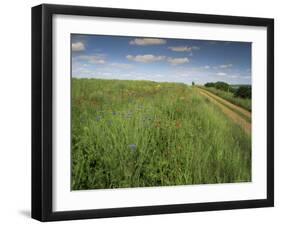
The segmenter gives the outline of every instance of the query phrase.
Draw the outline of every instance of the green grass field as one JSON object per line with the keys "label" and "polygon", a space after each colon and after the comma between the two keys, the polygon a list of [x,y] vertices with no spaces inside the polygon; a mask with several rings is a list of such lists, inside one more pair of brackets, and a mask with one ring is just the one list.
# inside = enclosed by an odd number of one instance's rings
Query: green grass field
{"label": "green grass field", "polygon": [[251,99],[247,98],[244,98],[234,97],[234,94],[230,92],[228,92],[211,87],[199,86],[201,88],[211,92],[216,95],[232,103],[245,109],[249,111],[251,111]]}
{"label": "green grass field", "polygon": [[168,83],[160,83],[144,81],[132,81],[85,79],[73,79],[72,79],[72,190],[138,187],[200,184],[244,182],[251,181],[251,137],[222,113],[219,108],[202,96],[193,88],[184,84]]}

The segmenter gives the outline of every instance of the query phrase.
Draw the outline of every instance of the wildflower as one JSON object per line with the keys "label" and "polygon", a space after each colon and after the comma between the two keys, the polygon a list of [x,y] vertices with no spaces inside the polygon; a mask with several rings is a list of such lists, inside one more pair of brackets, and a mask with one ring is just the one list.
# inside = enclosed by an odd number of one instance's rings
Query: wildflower
{"label": "wildflower", "polygon": [[132,112],[130,111],[128,111],[126,115],[123,116],[126,118],[131,118],[132,116]]}
{"label": "wildflower", "polygon": [[144,119],[142,120],[147,121],[151,121],[152,119],[152,117],[148,115],[144,116]]}
{"label": "wildflower", "polygon": [[85,117],[81,116],[80,117],[80,121],[81,123],[85,123],[86,121]]}
{"label": "wildflower", "polygon": [[137,145],[135,144],[131,144],[129,145],[128,145],[132,152],[135,152],[137,148]]}
{"label": "wildflower", "polygon": [[178,121],[176,121],[176,125],[175,123],[176,128],[181,128],[181,123]]}
{"label": "wildflower", "polygon": [[156,128],[160,128],[161,126],[161,121],[160,120],[156,120],[155,125]]}
{"label": "wildflower", "polygon": [[126,119],[130,119],[131,117],[131,115],[127,114],[128,115],[124,115],[125,120]]}

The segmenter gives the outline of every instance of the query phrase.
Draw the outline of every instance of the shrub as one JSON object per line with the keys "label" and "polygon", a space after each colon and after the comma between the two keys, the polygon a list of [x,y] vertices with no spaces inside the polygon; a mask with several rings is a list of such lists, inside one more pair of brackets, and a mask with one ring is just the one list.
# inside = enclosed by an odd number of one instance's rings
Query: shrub
{"label": "shrub", "polygon": [[235,97],[247,98],[251,98],[251,87],[249,86],[240,86],[236,91],[234,94]]}
{"label": "shrub", "polygon": [[206,87],[215,87],[215,83],[209,82],[204,85]]}

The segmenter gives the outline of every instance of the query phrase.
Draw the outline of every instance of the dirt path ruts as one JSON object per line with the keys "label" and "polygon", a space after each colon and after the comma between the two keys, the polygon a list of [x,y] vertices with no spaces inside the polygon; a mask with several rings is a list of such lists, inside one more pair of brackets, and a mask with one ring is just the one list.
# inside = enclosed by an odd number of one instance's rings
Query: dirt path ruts
{"label": "dirt path ruts", "polygon": [[[223,112],[236,123],[240,125],[244,130],[247,134],[251,134],[251,123],[250,123],[247,121],[241,116],[240,115],[229,108],[227,106],[234,108],[242,113],[243,112],[239,110],[243,110],[244,113],[248,112],[247,113],[246,117],[251,117],[251,113],[237,106],[232,104],[225,100],[213,94],[210,94],[210,92],[198,88],[199,93],[207,98],[213,103],[220,107]],[[219,101],[223,102],[225,104],[220,103]]]}
{"label": "dirt path ruts", "polygon": [[210,92],[206,90],[202,89],[199,88],[199,90],[204,92],[208,94],[210,96],[214,98],[225,105],[230,107],[230,108],[234,109],[244,115],[249,118],[251,118],[251,112],[248,111],[244,109],[243,108],[231,103],[228,101]]}

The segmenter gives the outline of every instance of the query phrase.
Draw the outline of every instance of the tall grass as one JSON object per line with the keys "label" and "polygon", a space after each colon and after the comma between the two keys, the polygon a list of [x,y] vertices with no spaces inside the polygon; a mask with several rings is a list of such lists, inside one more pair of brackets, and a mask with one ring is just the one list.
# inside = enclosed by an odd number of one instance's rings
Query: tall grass
{"label": "tall grass", "polygon": [[147,82],[149,81],[129,81],[86,79],[72,79],[72,189],[76,190],[83,189],[92,189],[138,187],[219,183],[242,182],[251,181],[251,137],[244,133],[242,129],[231,121],[215,106],[199,94],[193,88],[180,84]]}
{"label": "tall grass", "polygon": [[214,88],[215,87],[210,87],[200,86],[200,88],[204,89],[211,92],[212,93],[218,96],[223,98],[224,99],[249,111],[251,111],[251,99],[247,98],[245,98],[235,97],[233,93],[232,92],[228,92]]}

